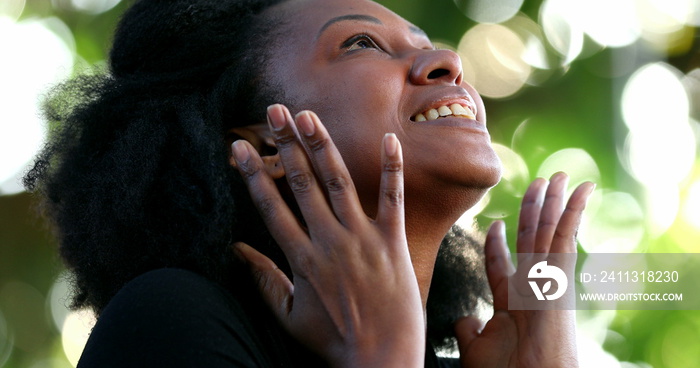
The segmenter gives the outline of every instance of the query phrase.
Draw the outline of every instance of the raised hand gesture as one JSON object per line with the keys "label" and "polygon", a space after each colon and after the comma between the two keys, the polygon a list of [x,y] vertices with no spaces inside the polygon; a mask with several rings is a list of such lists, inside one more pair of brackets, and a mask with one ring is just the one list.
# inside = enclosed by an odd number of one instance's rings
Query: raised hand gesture
{"label": "raised hand gesture", "polygon": [[235,244],[237,253],[249,264],[265,299],[282,325],[293,336],[326,359],[332,366],[375,367],[423,367],[425,347],[425,322],[419,289],[408,251],[404,225],[403,186],[403,164],[400,144],[393,134],[386,135],[382,142],[382,171],[377,215],[375,219],[368,218],[363,211],[351,178],[341,157],[323,125],[313,112],[303,111],[293,119],[285,106],[273,105],[268,110],[268,121],[291,189],[302,213],[305,226],[300,223],[285,202],[273,180],[265,171],[260,156],[245,140],[233,143],[233,154],[238,168],[267,227],[289,261],[293,275],[293,284],[270,259],[243,243]]}
{"label": "raised hand gesture", "polygon": [[[509,277],[526,277],[531,263],[520,263],[518,271],[512,266],[505,238],[505,228],[503,222],[497,222],[492,225],[487,236],[485,252],[487,275],[494,299],[494,316],[483,326],[477,318],[469,316],[459,320],[455,325],[462,368],[510,367],[527,368],[578,368],[575,339],[575,315],[573,310],[509,310],[508,295],[522,291],[513,289],[517,283],[509,283]],[[551,254],[576,252],[576,232],[588,197],[594,188],[593,183],[585,183],[577,187],[564,207],[564,200],[568,177],[561,172],[552,176],[550,183],[543,179],[534,180],[523,197],[516,244],[518,253],[536,253],[544,259]]]}

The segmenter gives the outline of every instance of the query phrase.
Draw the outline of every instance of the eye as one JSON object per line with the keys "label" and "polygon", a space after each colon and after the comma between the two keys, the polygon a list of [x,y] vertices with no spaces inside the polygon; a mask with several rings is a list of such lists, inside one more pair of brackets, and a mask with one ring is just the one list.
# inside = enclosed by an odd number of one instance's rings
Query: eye
{"label": "eye", "polygon": [[346,41],[340,46],[348,51],[352,51],[364,49],[375,49],[382,50],[374,41],[371,37],[365,34],[360,34],[352,37]]}

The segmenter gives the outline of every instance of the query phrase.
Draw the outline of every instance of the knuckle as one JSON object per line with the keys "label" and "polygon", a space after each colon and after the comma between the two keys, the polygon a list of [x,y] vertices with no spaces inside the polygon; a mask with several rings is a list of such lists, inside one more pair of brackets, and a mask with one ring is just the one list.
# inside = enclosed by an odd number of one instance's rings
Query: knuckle
{"label": "knuckle", "polygon": [[309,191],[314,181],[313,175],[308,172],[297,172],[290,175],[288,181],[290,188],[296,193],[305,193]]}
{"label": "knuckle", "polygon": [[315,153],[319,153],[325,151],[329,144],[329,139],[325,137],[320,137],[322,138],[311,138],[307,141],[307,145],[310,150]]}
{"label": "knuckle", "polygon": [[248,160],[248,161],[239,165],[239,171],[241,175],[245,180],[249,180],[261,172],[261,168],[252,160]]}
{"label": "knuckle", "polygon": [[402,172],[403,166],[401,162],[399,161],[391,161],[393,162],[388,162],[383,165],[383,169],[385,172],[392,173],[398,173]]}
{"label": "knuckle", "polygon": [[342,193],[346,191],[349,185],[347,180],[343,177],[332,177],[334,178],[327,179],[324,184],[330,193]]}
{"label": "knuckle", "polygon": [[576,243],[576,239],[575,232],[570,232],[564,231],[557,229],[554,233],[553,238],[553,242],[557,241],[572,242]]}
{"label": "knuckle", "polygon": [[286,133],[281,133],[275,136],[275,143],[278,149],[284,149],[293,146],[297,141],[297,140],[294,134],[288,132]]}
{"label": "knuckle", "polygon": [[536,233],[536,229],[535,228],[530,226],[525,226],[527,227],[522,227],[518,229],[518,237],[521,238],[528,237],[535,234]]}
{"label": "knuckle", "polygon": [[404,196],[402,191],[396,188],[387,188],[382,191],[382,196],[384,200],[388,204],[393,207],[398,207],[404,204]]}
{"label": "knuckle", "polygon": [[527,196],[527,195],[523,198],[522,202],[522,206],[524,207],[527,206],[532,206],[538,204],[538,200],[536,197],[532,196]]}
{"label": "knuckle", "polygon": [[547,228],[556,227],[557,223],[549,219],[541,219],[538,224],[538,228]]}

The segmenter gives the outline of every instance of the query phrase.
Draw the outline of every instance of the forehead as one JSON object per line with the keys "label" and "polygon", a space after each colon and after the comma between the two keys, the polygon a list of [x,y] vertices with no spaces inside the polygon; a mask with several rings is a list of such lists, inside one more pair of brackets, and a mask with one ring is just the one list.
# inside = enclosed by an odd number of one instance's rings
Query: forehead
{"label": "forehead", "polygon": [[390,27],[397,27],[425,36],[424,32],[393,12],[379,4],[368,0],[289,0],[272,9],[285,17],[288,32],[298,36],[318,38],[326,29],[349,22],[363,22],[376,23]]}

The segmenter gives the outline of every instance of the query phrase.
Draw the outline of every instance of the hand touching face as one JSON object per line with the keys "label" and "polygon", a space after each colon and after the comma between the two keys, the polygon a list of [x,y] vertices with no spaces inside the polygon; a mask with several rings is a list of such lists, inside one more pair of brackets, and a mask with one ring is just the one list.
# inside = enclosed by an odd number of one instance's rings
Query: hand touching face
{"label": "hand touching face", "polygon": [[285,15],[288,20],[266,74],[274,86],[279,86],[292,113],[304,109],[313,110],[322,119],[343,158],[354,181],[363,206],[369,215],[376,213],[376,202],[381,166],[377,147],[385,133],[395,133],[403,147],[406,165],[405,174],[407,215],[415,208],[428,214],[442,212],[449,208],[461,213],[475,203],[488,188],[496,184],[500,176],[500,164],[491,147],[483,104],[478,94],[462,80],[461,60],[450,50],[436,50],[423,32],[400,17],[374,2],[362,0],[292,0],[272,9]]}

